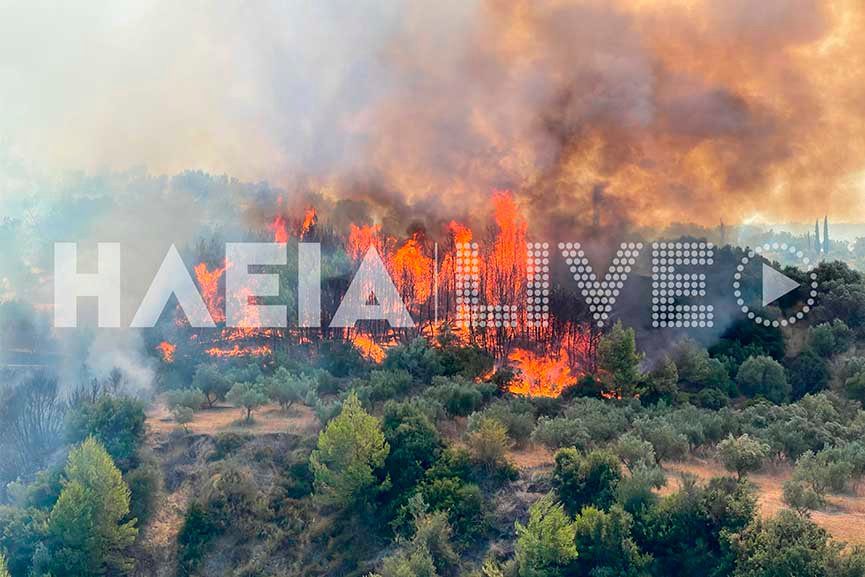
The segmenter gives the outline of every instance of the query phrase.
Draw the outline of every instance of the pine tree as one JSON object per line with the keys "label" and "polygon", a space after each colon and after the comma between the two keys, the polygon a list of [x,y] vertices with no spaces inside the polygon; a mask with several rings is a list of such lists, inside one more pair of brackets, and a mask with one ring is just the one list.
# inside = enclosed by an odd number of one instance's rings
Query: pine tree
{"label": "pine tree", "polygon": [[51,556],[51,576],[56,577],[87,577],[101,575],[120,575],[128,573],[134,566],[134,560],[127,554],[137,535],[136,520],[126,520],[130,510],[130,491],[120,472],[103,446],[91,437],[70,453],[65,471],[64,487],[49,516],[48,531],[56,544]]}
{"label": "pine tree", "polygon": [[379,486],[375,473],[382,468],[389,451],[379,420],[364,410],[356,394],[352,392],[345,401],[340,414],[331,421],[319,436],[317,447],[310,456],[310,467],[313,473],[316,496],[325,503],[347,508],[358,506],[373,499]]}

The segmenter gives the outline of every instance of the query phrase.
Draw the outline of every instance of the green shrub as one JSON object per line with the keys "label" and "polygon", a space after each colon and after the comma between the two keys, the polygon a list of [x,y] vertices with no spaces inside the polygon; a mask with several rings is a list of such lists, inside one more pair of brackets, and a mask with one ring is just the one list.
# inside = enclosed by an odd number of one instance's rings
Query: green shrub
{"label": "green shrub", "polygon": [[81,404],[67,414],[67,436],[70,443],[77,444],[92,436],[104,446],[121,471],[126,471],[137,466],[137,451],[144,438],[146,417],[143,402],[127,397],[117,397],[103,396],[94,402]]}
{"label": "green shrub", "polygon": [[518,522],[515,525],[517,537],[515,545],[515,557],[518,577],[558,577],[564,574],[569,565],[577,559],[578,553],[575,543],[576,527],[560,504],[556,503],[551,495],[547,495],[532,505],[529,511],[529,518],[525,527]]}
{"label": "green shrub", "polygon": [[488,384],[477,384],[467,381],[458,380],[442,377],[434,377],[432,386],[425,391],[424,395],[440,402],[448,414],[456,416],[467,416],[479,409],[485,397],[491,395],[495,390],[493,386]]}
{"label": "green shrub", "polygon": [[767,444],[745,434],[738,437],[730,436],[718,445],[718,450],[721,461],[727,470],[736,473],[737,478],[741,479],[750,472],[756,471],[762,468],[771,448]]}
{"label": "green shrub", "polygon": [[622,477],[621,465],[617,457],[608,451],[593,451],[585,456],[572,448],[564,448],[555,453],[555,465],[553,475],[553,485],[568,511],[576,513],[586,506],[592,505],[606,510],[615,500],[617,486]]}
{"label": "green shrub", "polygon": [[248,423],[252,421],[252,412],[267,403],[268,399],[261,385],[249,382],[241,382],[235,384],[231,389],[226,396],[226,400],[231,404],[246,411],[245,421]]}
{"label": "green shrub", "polygon": [[564,447],[574,447],[584,451],[589,446],[591,439],[585,427],[579,420],[562,417],[550,418],[541,416],[532,435],[532,440],[551,449],[558,449]]}

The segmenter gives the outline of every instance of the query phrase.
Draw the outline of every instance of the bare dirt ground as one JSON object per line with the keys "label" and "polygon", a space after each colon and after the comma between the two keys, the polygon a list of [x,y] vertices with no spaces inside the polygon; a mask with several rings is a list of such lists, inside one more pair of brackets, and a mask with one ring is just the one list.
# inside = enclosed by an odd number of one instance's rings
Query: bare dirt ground
{"label": "bare dirt ground", "polygon": [[[865,545],[865,488],[860,486],[856,494],[844,495],[833,495],[828,498],[829,505],[826,510],[813,512],[811,517],[816,523],[830,532],[835,539],[849,543]],[[757,486],[758,503],[763,517],[770,517],[785,506],[782,499],[783,483],[790,478],[791,472],[789,468],[774,468],[763,472],[750,475],[749,480]],[[714,461],[692,460],[681,463],[673,463],[665,465],[668,475],[668,485],[660,492],[668,494],[677,489],[680,483],[679,473],[689,473],[702,480],[726,474],[722,466]]]}

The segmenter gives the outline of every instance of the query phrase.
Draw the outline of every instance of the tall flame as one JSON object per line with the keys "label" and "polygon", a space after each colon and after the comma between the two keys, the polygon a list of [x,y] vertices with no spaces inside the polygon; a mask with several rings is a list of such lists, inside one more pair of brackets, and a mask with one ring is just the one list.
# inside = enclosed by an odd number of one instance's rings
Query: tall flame
{"label": "tall flame", "polygon": [[371,246],[375,246],[380,254],[383,247],[381,236],[381,225],[366,225],[358,226],[351,223],[347,246],[349,255],[354,259],[358,259],[363,257]]}
{"label": "tall flame", "polygon": [[300,236],[303,237],[311,230],[312,226],[316,223],[317,219],[316,211],[314,207],[309,207],[305,212],[300,231]]}
{"label": "tall flame", "polygon": [[286,243],[289,237],[286,225],[286,221],[284,217],[278,214],[268,226],[269,230],[273,233],[273,240],[277,243]]}
{"label": "tall flame", "polygon": [[200,289],[202,297],[213,320],[217,323],[224,322],[225,318],[223,307],[223,299],[219,293],[219,283],[221,278],[226,270],[226,266],[219,267],[209,270],[206,263],[202,262],[194,267],[194,273]]}
{"label": "tall flame", "polygon": [[392,258],[391,263],[397,287],[405,299],[414,302],[424,302],[431,296],[433,281],[433,259],[424,254],[420,233],[414,233],[396,252]]}

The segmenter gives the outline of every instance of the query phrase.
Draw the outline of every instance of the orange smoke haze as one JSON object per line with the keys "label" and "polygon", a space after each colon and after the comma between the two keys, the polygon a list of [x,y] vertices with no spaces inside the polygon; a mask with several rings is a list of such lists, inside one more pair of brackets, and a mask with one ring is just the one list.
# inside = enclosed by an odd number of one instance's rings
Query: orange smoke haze
{"label": "orange smoke haze", "polygon": [[[430,16],[422,6],[409,13],[404,32],[394,39],[388,62],[400,83],[367,115],[371,172],[380,175],[385,188],[400,191],[408,203],[433,207],[442,217],[482,213],[486,191],[505,185],[513,191],[532,223],[567,230],[592,223],[597,208],[601,225],[656,226],[681,221],[716,227],[720,218],[731,224],[759,216],[774,222],[809,221],[826,213],[837,222],[865,211],[865,4],[858,0],[766,0],[762,2],[701,0],[492,0],[482,3],[475,21],[456,27],[421,26]],[[442,43],[441,29],[453,34]]]}

